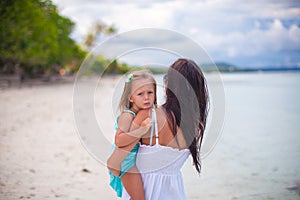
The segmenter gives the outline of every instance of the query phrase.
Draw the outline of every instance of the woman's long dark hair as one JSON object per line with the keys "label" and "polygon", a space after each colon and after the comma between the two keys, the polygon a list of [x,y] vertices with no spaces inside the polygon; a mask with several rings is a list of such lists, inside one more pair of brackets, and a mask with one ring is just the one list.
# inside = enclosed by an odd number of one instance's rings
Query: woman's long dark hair
{"label": "woman's long dark hair", "polygon": [[[205,78],[201,70],[195,62],[191,60],[181,58],[176,61],[170,67],[167,74],[166,87],[166,103],[162,105],[166,111],[168,123],[177,142],[177,127],[180,127],[182,131],[187,144],[193,159],[193,162],[198,173],[201,171],[200,155],[200,151],[204,133],[208,111],[208,91]],[[198,133],[200,138],[199,142],[197,141]]]}

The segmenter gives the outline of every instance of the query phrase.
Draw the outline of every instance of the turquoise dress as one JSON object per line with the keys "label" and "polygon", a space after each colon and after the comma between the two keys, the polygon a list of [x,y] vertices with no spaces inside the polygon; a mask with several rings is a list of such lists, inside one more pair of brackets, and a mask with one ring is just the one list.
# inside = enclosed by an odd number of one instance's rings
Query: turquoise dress
{"label": "turquoise dress", "polygon": [[[135,165],[136,161],[136,158],[139,146],[139,143],[137,143],[131,151],[123,161],[122,160],[121,167],[121,171],[119,176],[116,176],[111,173],[111,171],[109,171],[110,179],[110,185],[116,192],[118,197],[122,197],[123,184],[121,179],[124,174],[131,168]],[[122,112],[127,112],[132,114],[135,118],[136,114],[130,110],[125,110]],[[119,117],[118,116],[115,126],[116,131],[118,128],[118,124],[117,124]],[[113,144],[112,151],[112,152],[115,150],[116,146],[117,145]]]}

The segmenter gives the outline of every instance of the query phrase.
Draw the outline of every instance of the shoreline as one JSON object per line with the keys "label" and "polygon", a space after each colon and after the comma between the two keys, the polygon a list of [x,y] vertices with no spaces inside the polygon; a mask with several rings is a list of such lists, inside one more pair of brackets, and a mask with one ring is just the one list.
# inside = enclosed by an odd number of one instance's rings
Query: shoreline
{"label": "shoreline", "polygon": [[[19,75],[10,75],[0,74],[0,90],[12,88],[17,88],[28,87],[53,85],[66,84],[74,83],[76,79],[77,75],[76,73],[72,75],[67,75],[63,76],[59,75],[55,75],[47,76],[43,75],[39,77],[35,78],[25,78],[22,82]],[[264,70],[266,69],[260,70],[255,69],[253,70],[246,70],[226,71],[218,71],[217,74],[218,72],[221,76],[223,75],[227,75],[250,74],[281,74],[281,73],[285,74],[287,73],[296,74],[300,73],[300,68],[296,68],[298,69],[290,70],[286,70],[288,69],[282,70],[277,69],[275,70]],[[125,74],[110,74],[112,75],[107,75],[100,77],[107,80],[116,79],[120,77]],[[99,78],[99,76],[93,75],[88,75],[90,76],[86,76],[87,80],[92,80],[97,81]],[[208,75],[216,73],[215,71],[206,71],[205,74]],[[161,75],[159,74],[153,74],[156,75]]]}

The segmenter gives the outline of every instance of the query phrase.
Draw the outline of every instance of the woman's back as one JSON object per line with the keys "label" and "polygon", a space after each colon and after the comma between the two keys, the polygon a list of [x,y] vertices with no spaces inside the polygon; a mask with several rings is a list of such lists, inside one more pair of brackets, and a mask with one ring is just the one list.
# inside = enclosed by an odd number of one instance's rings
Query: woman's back
{"label": "woman's back", "polygon": [[[157,121],[158,129],[158,137],[159,137],[158,141],[160,145],[165,146],[171,147],[179,149],[186,149],[187,147],[186,142],[183,136],[182,132],[180,128],[177,128],[177,136],[176,134],[177,139],[175,138],[169,125],[167,120],[167,116],[165,111],[163,107],[158,107],[160,108],[155,109]],[[142,140],[142,144],[149,145],[150,143],[150,134],[146,135]],[[151,117],[147,111],[140,111],[140,114],[144,115],[144,119],[147,116]],[[154,145],[156,142],[155,135],[154,134],[152,140]]]}
{"label": "woman's back", "polygon": [[[186,152],[190,151],[186,148],[186,144],[181,131],[178,127],[177,139],[176,140],[169,126],[166,115],[164,110],[161,106],[153,112],[152,116],[157,124],[157,126],[154,125],[153,137],[151,142],[150,133],[147,138],[142,139],[141,149],[139,150],[138,161],[137,165],[140,171],[144,173],[151,172],[159,170],[169,174],[172,173],[178,173],[185,160]],[[168,169],[173,170],[168,172]],[[172,164],[175,166],[170,166]]]}
{"label": "woman's back", "polygon": [[[142,176],[146,198],[148,200],[158,199],[169,200],[181,200],[185,199],[185,196],[182,176],[180,171],[183,165],[190,154],[180,130],[178,133],[178,144],[176,141],[166,119],[166,115],[161,107],[156,110],[158,126],[157,125],[157,130],[152,139],[152,147],[150,144],[150,138],[144,138],[140,146],[136,162],[137,167]],[[123,199],[130,199],[126,192],[124,193]],[[154,136],[158,134],[158,138]]]}

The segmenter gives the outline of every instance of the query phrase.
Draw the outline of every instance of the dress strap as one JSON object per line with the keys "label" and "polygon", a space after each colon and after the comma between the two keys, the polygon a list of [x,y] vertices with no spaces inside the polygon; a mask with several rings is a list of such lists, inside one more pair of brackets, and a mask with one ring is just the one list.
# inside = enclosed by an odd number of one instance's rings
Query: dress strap
{"label": "dress strap", "polygon": [[128,110],[123,110],[122,113],[129,113],[133,115],[135,117],[136,117],[136,113],[132,112],[134,111]]}
{"label": "dress strap", "polygon": [[158,128],[156,116],[155,108],[152,108],[152,123],[150,135],[150,144],[148,145],[152,146],[152,143],[154,131],[155,131],[156,145],[160,144],[157,142],[159,142],[158,139]]}
{"label": "dress strap", "polygon": [[150,141],[149,145],[152,146],[153,134],[155,125],[154,124],[154,119],[155,121],[154,117],[154,113],[155,111],[153,107],[152,109],[152,113],[151,117],[152,119],[152,123],[150,133]]}
{"label": "dress strap", "polygon": [[158,138],[159,140],[158,133],[158,126],[156,113],[154,108],[153,111],[154,109],[154,119],[155,131],[156,145],[160,144],[159,143],[159,141]]}

